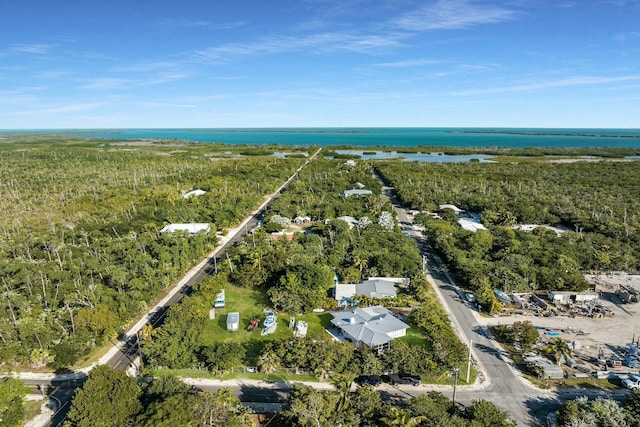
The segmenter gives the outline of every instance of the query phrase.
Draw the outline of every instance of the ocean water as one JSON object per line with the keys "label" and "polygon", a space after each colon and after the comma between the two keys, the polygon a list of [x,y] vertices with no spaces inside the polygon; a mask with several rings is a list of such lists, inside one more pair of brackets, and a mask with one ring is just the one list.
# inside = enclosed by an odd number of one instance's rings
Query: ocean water
{"label": "ocean water", "polygon": [[356,147],[381,146],[406,147],[417,146],[498,147],[520,148],[535,147],[568,148],[593,147],[608,147],[617,148],[640,147],[640,129],[587,129],[495,128],[269,128],[265,129],[248,128],[244,129],[92,129],[0,131],[0,135],[32,133],[52,133],[83,137],[101,138],[117,140],[130,139],[163,139],[234,144],[267,144],[332,146],[341,145]]}

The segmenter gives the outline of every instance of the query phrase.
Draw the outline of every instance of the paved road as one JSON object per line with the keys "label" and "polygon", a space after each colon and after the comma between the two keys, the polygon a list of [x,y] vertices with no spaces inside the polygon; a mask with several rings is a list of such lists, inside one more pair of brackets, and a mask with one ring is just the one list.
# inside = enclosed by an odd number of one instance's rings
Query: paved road
{"label": "paved road", "polygon": [[[174,287],[167,291],[166,295],[125,332],[117,342],[113,342],[113,347],[95,364],[107,364],[113,368],[119,370],[137,369],[139,361],[138,333],[142,327],[148,323],[158,327],[164,320],[169,308],[191,293],[192,287],[200,282],[206,277],[216,272],[217,266],[230,247],[243,239],[245,235],[262,221],[265,211],[269,204],[285,191],[290,184],[297,179],[299,173],[304,167],[317,158],[321,151],[320,148],[308,159],[271,195],[253,212],[241,222],[239,226],[228,231],[228,235],[223,237],[222,244],[191,270]],[[84,379],[79,383],[65,375],[55,376],[54,380],[50,374],[32,375],[27,374],[23,380],[28,384],[48,384],[54,386],[48,389],[48,395],[58,402],[58,409],[55,415],[48,425],[56,427],[64,421],[74,390],[83,383],[87,373],[93,366],[89,366],[81,370],[78,374]]]}
{"label": "paved road", "polygon": [[[390,199],[398,212],[398,219],[408,234],[416,239],[427,261],[428,274],[443,305],[449,313],[453,325],[463,342],[473,341],[472,353],[480,381],[475,386],[464,387],[465,372],[460,372],[456,401],[466,405],[477,399],[489,400],[510,413],[520,426],[546,426],[543,420],[547,413],[557,410],[563,401],[586,395],[591,398],[602,396],[621,400],[627,393],[623,391],[613,392],[574,389],[550,392],[534,388],[522,380],[516,371],[510,367],[511,360],[503,356],[500,348],[478,321],[472,309],[460,298],[461,292],[449,275],[445,264],[434,252],[420,231],[415,228],[406,212],[400,205],[392,188],[384,186],[383,191]],[[256,211],[243,221],[223,245],[197,266],[176,287],[175,292],[167,296],[159,307],[152,310],[127,332],[127,339],[122,341],[101,363],[107,363],[117,369],[128,369],[138,352],[135,333],[148,321],[157,326],[162,320],[167,308],[181,300],[194,284],[198,283],[206,276],[215,272],[216,265],[229,247],[242,239],[261,219],[267,204],[284,191],[296,177],[301,167],[283,186]],[[256,410],[277,411],[292,387],[290,383],[275,384],[252,381],[219,383],[214,385],[198,384],[204,390],[213,391],[229,386],[241,401]],[[51,384],[55,386],[49,392],[63,407],[49,425],[57,426],[63,421],[74,389],[84,381],[83,373],[76,373],[80,378],[69,379],[63,375],[48,379],[44,376],[26,380],[27,384]],[[451,397],[452,387],[432,386],[411,387],[382,385],[379,389],[384,400],[391,402],[437,390]],[[315,387],[326,388],[327,384],[310,383]],[[315,157],[317,152],[305,165]]]}
{"label": "paved road", "polygon": [[[448,273],[447,266],[435,252],[427,240],[413,223],[405,209],[401,205],[393,188],[384,186],[383,193],[390,199],[396,210],[399,223],[408,235],[416,239],[426,261],[427,273],[439,299],[450,316],[452,324],[462,341],[468,345],[472,343],[472,358],[478,372],[479,384],[467,390],[459,386],[456,396],[457,401],[468,403],[475,399],[484,399],[492,402],[502,409],[509,412],[519,426],[546,426],[546,415],[561,408],[562,402],[584,396],[591,398],[603,397],[621,400],[628,394],[625,390],[610,391],[587,389],[540,390],[523,379],[513,362],[492,337],[485,326],[478,321],[478,315],[473,306],[464,299],[464,294]],[[461,373],[461,378],[465,377],[466,373]]]}

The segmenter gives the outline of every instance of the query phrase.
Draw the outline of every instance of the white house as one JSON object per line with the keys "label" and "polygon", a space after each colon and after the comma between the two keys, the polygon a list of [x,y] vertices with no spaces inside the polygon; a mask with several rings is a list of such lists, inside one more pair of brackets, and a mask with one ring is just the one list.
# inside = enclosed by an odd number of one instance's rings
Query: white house
{"label": "white house", "polygon": [[459,214],[464,211],[463,210],[452,204],[441,204],[443,205],[439,205],[438,209],[440,210],[449,209],[453,210],[456,214]]}
{"label": "white house", "polygon": [[339,220],[346,222],[349,226],[349,228],[352,228],[358,225],[359,221],[355,218],[351,216],[341,216],[336,218],[336,219]]}
{"label": "white house", "polygon": [[202,232],[206,232],[210,231],[210,223],[186,223],[182,224],[178,223],[176,224],[170,224],[164,227],[160,231],[162,234],[167,232],[172,233],[180,231],[185,231],[191,234],[197,234]]}
{"label": "white house", "polygon": [[363,196],[364,195],[371,195],[372,191],[371,190],[361,189],[350,189],[340,193],[340,196],[345,197],[347,197],[355,195]]}
{"label": "white house", "polygon": [[200,189],[196,189],[188,192],[184,191],[182,192],[182,196],[184,199],[188,199],[193,196],[200,196],[206,194],[206,191]]}
{"label": "white house", "polygon": [[458,218],[458,224],[464,229],[475,233],[479,230],[487,230],[487,228],[477,219],[473,217],[466,217],[464,218]]}
{"label": "white house", "polygon": [[405,336],[409,325],[396,318],[390,311],[381,306],[373,306],[375,307],[359,308],[331,313],[334,318],[330,322],[341,330],[345,337],[351,341],[357,346],[366,345],[380,353],[390,346],[389,345],[392,340],[399,337]]}

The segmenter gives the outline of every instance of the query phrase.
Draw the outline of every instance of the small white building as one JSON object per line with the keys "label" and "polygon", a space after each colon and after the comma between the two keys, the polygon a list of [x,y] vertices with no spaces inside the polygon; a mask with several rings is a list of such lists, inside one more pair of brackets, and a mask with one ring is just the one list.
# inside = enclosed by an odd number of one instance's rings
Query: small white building
{"label": "small white building", "polygon": [[356,195],[360,196],[369,195],[373,194],[371,190],[363,189],[350,189],[340,193],[340,196],[345,197],[353,196]]}
{"label": "small white building", "polygon": [[358,225],[359,223],[359,221],[355,218],[351,216],[341,216],[336,218],[336,219],[339,220],[346,222],[349,226],[350,229]]}
{"label": "small white building", "polygon": [[227,315],[227,330],[230,331],[238,331],[239,329],[240,317],[239,312],[232,312]]}
{"label": "small white building", "polygon": [[182,197],[185,199],[188,199],[193,196],[200,196],[206,194],[206,191],[200,189],[196,189],[188,192],[183,191],[182,193]]}
{"label": "small white building", "polygon": [[457,205],[449,204],[441,204],[443,205],[439,205],[438,209],[441,211],[445,209],[449,209],[453,210],[456,214],[459,214],[464,211],[456,206]]}
{"label": "small white building", "polygon": [[464,218],[459,218],[458,223],[464,230],[470,231],[474,233],[480,230],[488,230],[479,220],[472,217],[466,217]]}
{"label": "small white building", "polygon": [[549,300],[555,303],[565,304],[563,305],[578,303],[597,302],[599,299],[599,294],[595,292],[586,292],[564,291],[549,291],[548,296]]}
{"label": "small white building", "polygon": [[209,232],[211,228],[209,223],[179,223],[175,224],[170,224],[164,227],[159,231],[162,233],[172,233],[177,232],[184,231],[190,234],[196,234],[205,232]]}
{"label": "small white building", "polygon": [[294,218],[293,221],[296,224],[302,224],[311,222],[311,218],[308,216],[298,216]]}

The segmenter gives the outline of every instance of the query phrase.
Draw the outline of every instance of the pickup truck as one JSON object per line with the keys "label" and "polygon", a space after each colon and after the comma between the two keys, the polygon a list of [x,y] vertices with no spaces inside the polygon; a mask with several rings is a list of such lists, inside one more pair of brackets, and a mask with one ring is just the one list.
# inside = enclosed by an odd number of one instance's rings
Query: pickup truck
{"label": "pickup truck", "polygon": [[390,374],[389,377],[389,381],[391,385],[406,384],[410,384],[416,386],[420,385],[421,381],[420,377],[415,375],[399,374]]}

